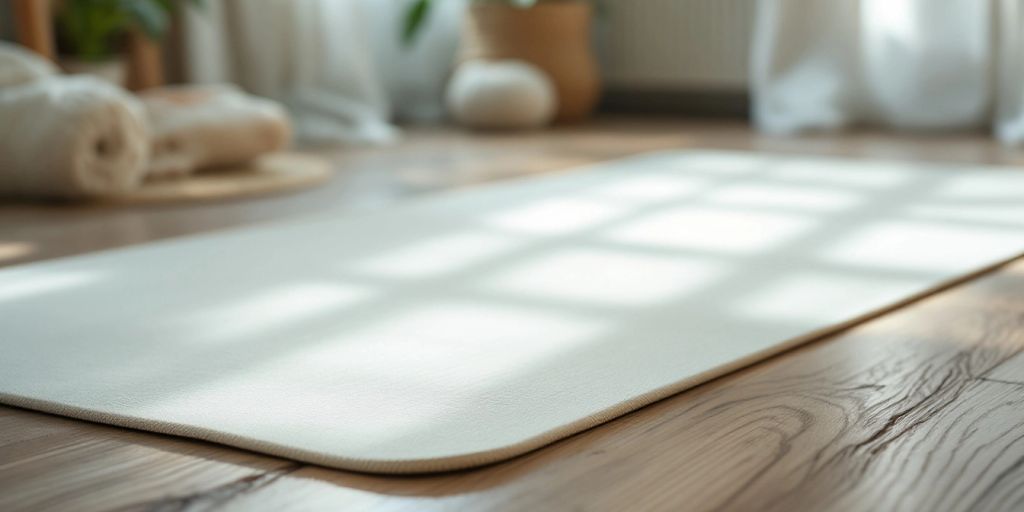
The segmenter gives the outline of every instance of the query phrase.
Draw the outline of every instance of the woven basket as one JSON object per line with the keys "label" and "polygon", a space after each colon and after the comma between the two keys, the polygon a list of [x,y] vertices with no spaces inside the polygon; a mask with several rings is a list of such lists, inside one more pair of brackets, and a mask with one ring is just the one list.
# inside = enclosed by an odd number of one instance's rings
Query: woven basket
{"label": "woven basket", "polygon": [[558,97],[558,105],[555,122],[566,123],[581,121],[593,111],[599,98],[600,86],[597,63],[590,46],[590,24],[593,12],[589,2],[578,0],[553,0],[541,2],[530,8],[519,8],[500,2],[473,3],[467,18],[460,60],[479,59],[517,59],[526,61],[545,71],[553,81]]}

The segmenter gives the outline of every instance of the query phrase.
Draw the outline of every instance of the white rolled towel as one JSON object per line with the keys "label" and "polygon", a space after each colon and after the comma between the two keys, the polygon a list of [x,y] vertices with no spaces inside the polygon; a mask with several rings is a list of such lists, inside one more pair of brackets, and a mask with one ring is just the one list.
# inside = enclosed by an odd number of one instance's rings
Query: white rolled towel
{"label": "white rolled towel", "polygon": [[291,122],[285,109],[276,102],[248,94],[231,84],[209,85],[171,86],[147,90],[141,94],[141,101],[147,113],[152,140],[151,157],[148,175],[155,178],[186,175],[199,170],[245,163],[264,154],[281,150],[289,144],[291,137]]}
{"label": "white rolled towel", "polygon": [[77,198],[122,194],[139,187],[144,177],[149,153],[149,143],[143,110],[136,99],[124,90],[91,77],[76,76],[72,77],[51,77],[14,86],[0,87],[0,194],[18,196]]}
{"label": "white rolled towel", "polygon": [[17,45],[0,41],[0,87],[14,86],[58,75],[59,71],[54,64]]}

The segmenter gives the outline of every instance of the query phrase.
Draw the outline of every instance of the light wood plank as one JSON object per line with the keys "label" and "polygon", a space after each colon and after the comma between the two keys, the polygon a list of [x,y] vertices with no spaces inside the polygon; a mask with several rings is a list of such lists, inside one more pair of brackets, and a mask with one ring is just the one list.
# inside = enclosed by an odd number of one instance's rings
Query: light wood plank
{"label": "light wood plank", "polygon": [[[994,368],[990,371],[983,375],[983,379],[992,382],[1024,386],[1024,354],[1020,354]],[[1020,391],[1024,394],[1024,388]]]}
{"label": "light wood plank", "polygon": [[138,32],[132,32],[128,38],[127,58],[128,68],[127,87],[133,91],[137,91],[164,85],[164,68],[161,44]]}
{"label": "light wood plank", "polygon": [[205,493],[212,487],[294,466],[291,462],[209,444],[110,427],[11,408],[0,408],[0,511],[21,510],[105,510],[131,505],[144,495],[149,500],[170,496],[184,496],[201,491]]}
{"label": "light wood plank", "polygon": [[50,0],[13,0],[12,4],[17,38],[19,43],[47,59],[55,62],[56,56],[56,46],[53,26]]}

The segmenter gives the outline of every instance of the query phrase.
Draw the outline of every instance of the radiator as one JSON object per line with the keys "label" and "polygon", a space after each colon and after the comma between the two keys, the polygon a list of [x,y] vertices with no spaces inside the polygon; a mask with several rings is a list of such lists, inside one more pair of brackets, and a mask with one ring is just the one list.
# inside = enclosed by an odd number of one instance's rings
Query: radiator
{"label": "radiator", "polygon": [[601,23],[603,35],[602,58],[606,85],[612,90],[706,91],[744,91],[747,87],[749,52],[756,0],[607,0]]}

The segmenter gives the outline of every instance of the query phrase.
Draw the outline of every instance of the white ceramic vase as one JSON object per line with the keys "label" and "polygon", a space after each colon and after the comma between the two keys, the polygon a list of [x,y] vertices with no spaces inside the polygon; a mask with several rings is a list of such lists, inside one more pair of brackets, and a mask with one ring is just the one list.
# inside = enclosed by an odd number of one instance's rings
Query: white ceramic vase
{"label": "white ceramic vase", "polygon": [[542,70],[526,62],[517,60],[503,60],[493,61],[480,59],[464,62],[456,69],[448,85],[446,102],[451,116],[462,126],[477,129],[527,129],[543,127],[551,122],[557,107],[557,96],[552,82]]}

